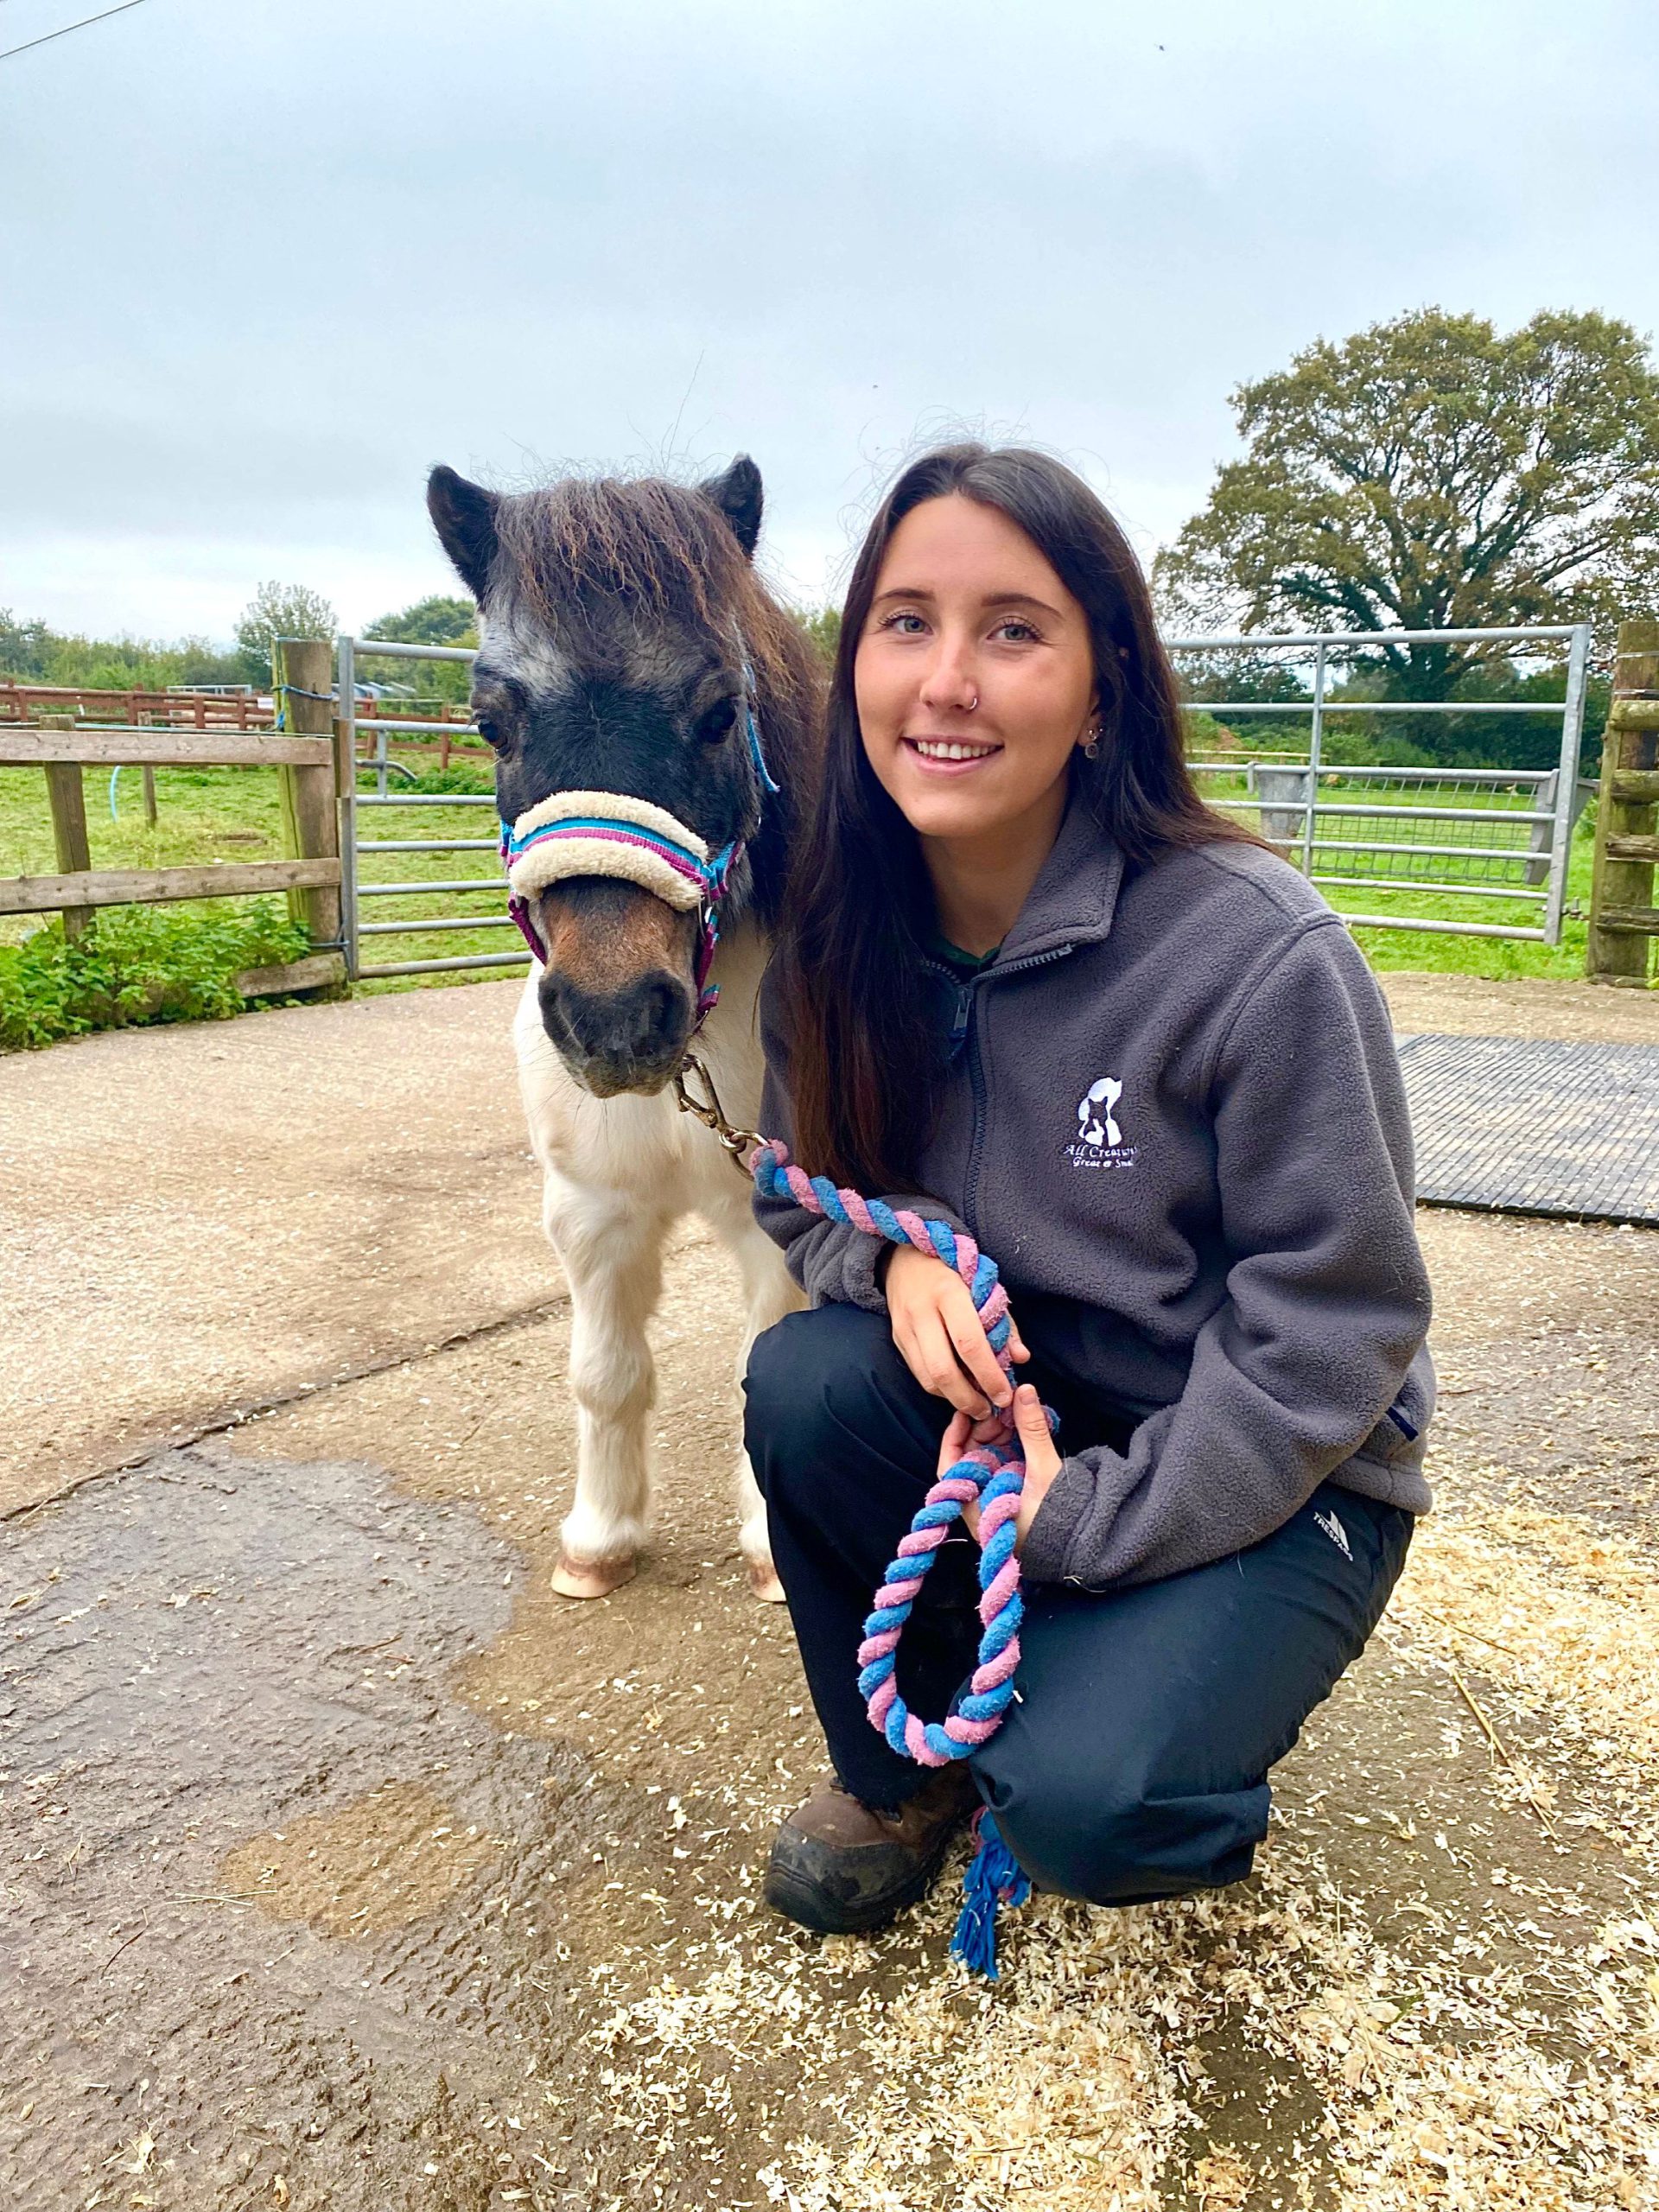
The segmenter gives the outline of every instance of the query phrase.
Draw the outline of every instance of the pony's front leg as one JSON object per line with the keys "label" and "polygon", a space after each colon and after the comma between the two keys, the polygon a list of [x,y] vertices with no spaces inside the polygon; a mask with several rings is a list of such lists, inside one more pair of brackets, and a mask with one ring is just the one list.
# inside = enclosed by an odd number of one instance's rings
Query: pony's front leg
{"label": "pony's front leg", "polygon": [[[722,1188],[720,1198],[703,1211],[737,1261],[743,1281],[746,1306],[744,1332],[735,1363],[740,1391],[755,1337],[803,1304],[803,1297],[787,1272],[779,1249],[754,1222],[746,1187],[739,1186],[741,1196],[735,1204]],[[765,1504],[747,1451],[740,1450],[734,1476],[740,1516],[739,1540],[754,1594],[768,1602],[781,1602],[785,1595],[772,1559]]]}
{"label": "pony's front leg", "polygon": [[655,1371],[645,1327],[658,1300],[666,1220],[626,1192],[582,1186],[550,1175],[545,1207],[545,1224],[568,1275],[573,1306],[569,1377],[578,1411],[578,1461],[575,1504],[561,1528],[562,1555],[551,1583],[558,1593],[578,1599],[604,1596],[632,1578],[646,1534],[650,1484],[646,1424],[655,1397]]}

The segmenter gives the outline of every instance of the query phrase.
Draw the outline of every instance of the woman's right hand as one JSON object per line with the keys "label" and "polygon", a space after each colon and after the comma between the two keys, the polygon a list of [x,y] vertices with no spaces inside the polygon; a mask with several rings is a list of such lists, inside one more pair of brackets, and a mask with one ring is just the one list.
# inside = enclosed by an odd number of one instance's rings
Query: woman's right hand
{"label": "woman's right hand", "polygon": [[[895,1345],[918,1382],[976,1422],[1013,1404],[1014,1388],[997,1363],[966,1284],[944,1261],[906,1245],[892,1249],[885,1274],[885,1292]],[[1015,1362],[1023,1362],[1030,1357],[1010,1317],[1009,1352]]]}

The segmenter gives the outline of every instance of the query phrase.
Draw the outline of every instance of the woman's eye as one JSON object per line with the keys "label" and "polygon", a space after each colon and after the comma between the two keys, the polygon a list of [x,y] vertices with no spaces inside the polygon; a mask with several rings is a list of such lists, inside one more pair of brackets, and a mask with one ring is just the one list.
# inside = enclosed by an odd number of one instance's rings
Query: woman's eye
{"label": "woman's eye", "polygon": [[879,626],[880,629],[903,635],[917,635],[927,626],[922,618],[916,613],[900,611],[883,617]]}
{"label": "woman's eye", "polygon": [[1037,641],[1039,634],[1030,623],[1020,619],[1012,619],[998,626],[995,634],[1019,643]]}
{"label": "woman's eye", "polygon": [[727,700],[718,703],[703,715],[697,726],[697,734],[704,742],[715,743],[726,739],[736,724],[736,709],[733,702]]}

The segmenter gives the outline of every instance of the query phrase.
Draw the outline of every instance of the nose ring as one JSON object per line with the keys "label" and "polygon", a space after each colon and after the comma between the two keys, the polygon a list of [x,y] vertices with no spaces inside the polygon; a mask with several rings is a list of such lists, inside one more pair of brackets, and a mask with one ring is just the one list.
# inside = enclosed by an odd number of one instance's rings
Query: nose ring
{"label": "nose ring", "polygon": [[979,704],[979,696],[976,692],[968,703],[965,711],[970,713],[976,710]]}

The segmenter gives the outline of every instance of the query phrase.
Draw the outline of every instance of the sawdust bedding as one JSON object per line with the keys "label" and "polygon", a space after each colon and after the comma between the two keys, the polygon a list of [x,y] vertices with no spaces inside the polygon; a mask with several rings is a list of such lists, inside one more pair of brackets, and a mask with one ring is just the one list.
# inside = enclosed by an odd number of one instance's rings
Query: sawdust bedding
{"label": "sawdust bedding", "polygon": [[[881,1940],[817,1942],[785,1932],[747,1895],[702,1900],[709,1932],[679,1951],[674,1976],[639,1986],[618,1965],[596,1968],[591,2046],[617,2128],[640,2145],[622,2206],[676,2205],[714,2130],[765,2139],[768,2105],[817,2113],[757,2169],[752,2198],[800,2212],[1160,2211],[1329,2206],[1335,2212],[1644,2212],[1659,2206],[1659,1929],[1650,1904],[1659,1842],[1652,1793],[1659,1757],[1659,1594],[1649,1555],[1584,1522],[1499,1503],[1427,1521],[1383,1633],[1407,1666],[1452,1677],[1491,1747],[1490,1787],[1548,1835],[1545,1872],[1494,1873],[1515,1904],[1505,1959],[1433,1897],[1357,1898],[1319,1842],[1281,1819],[1247,1887],[1111,1914],[1043,1897],[1005,1924],[1003,1980],[992,1989],[943,1966],[954,1885]],[[1211,2125],[1219,2050],[1249,2051],[1262,2082],[1255,2139],[1218,2140]],[[1591,1840],[1620,1868],[1630,1908],[1586,1922],[1573,1861]],[[1547,1740],[1571,1767],[1569,1804],[1528,1745]]]}

